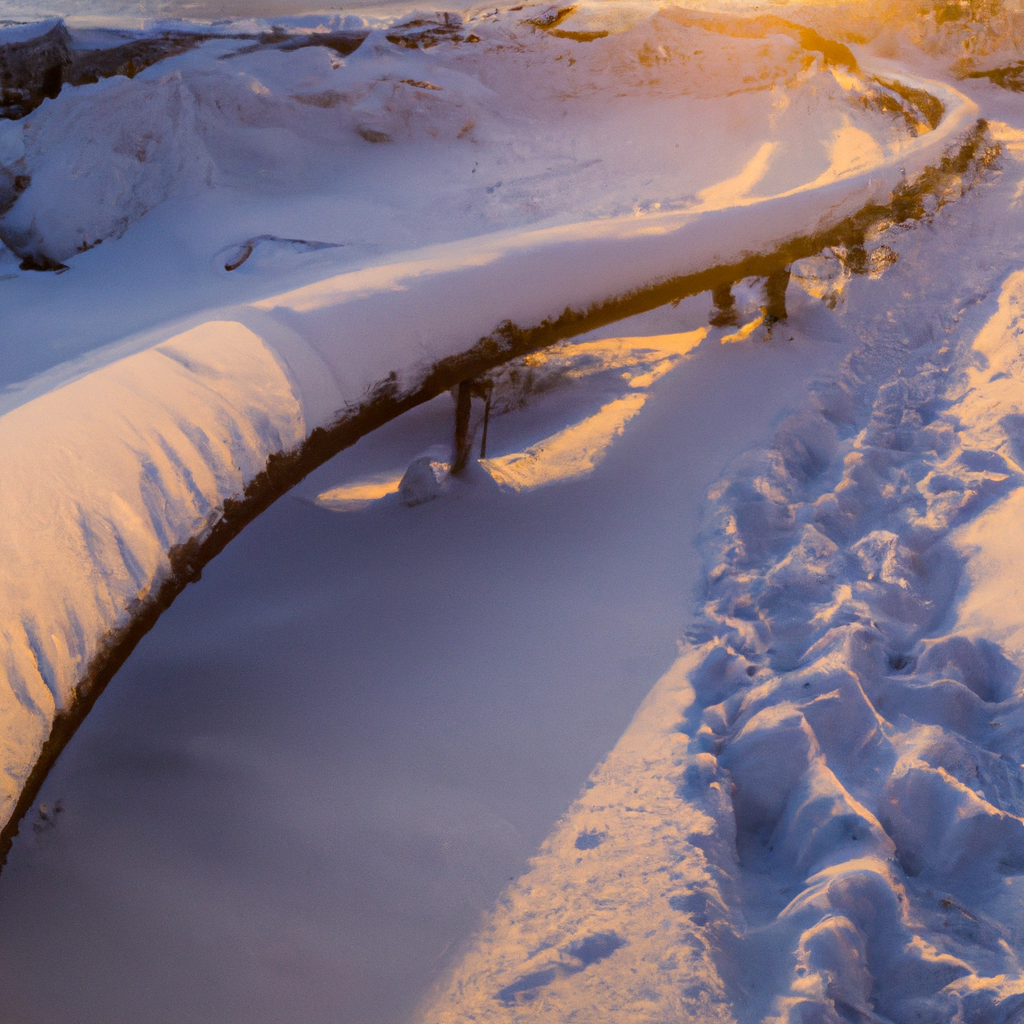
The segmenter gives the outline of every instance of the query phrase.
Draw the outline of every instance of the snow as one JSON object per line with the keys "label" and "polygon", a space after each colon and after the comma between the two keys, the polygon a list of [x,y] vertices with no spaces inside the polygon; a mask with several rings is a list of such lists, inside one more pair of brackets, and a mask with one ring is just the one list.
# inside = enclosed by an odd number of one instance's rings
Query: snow
{"label": "snow", "polygon": [[57,710],[66,710],[108,631],[123,620],[169,573],[168,552],[208,527],[225,495],[239,492],[263,467],[269,454],[294,447],[305,435],[305,423],[292,387],[274,352],[242,324],[211,321],[50,392],[0,418],[0,457],[4,482],[0,500],[5,528],[1,542],[5,584],[2,601],[5,678],[3,810],[9,816]]}
{"label": "snow", "polygon": [[3,220],[2,237],[8,246],[23,254],[41,252],[59,263],[108,238],[120,236],[131,223],[179,190],[212,175],[212,165],[204,150],[196,144],[196,103],[193,94],[184,87],[179,75],[172,74],[158,82],[136,82],[118,76],[72,90],[66,89],[26,126],[20,142],[8,128],[8,150],[22,155],[9,163],[24,161],[32,176],[31,184]]}
{"label": "snow", "polygon": [[60,23],[60,19],[52,19],[23,25],[0,25],[0,46],[30,41],[49,32]]}
{"label": "snow", "polygon": [[[878,1020],[1013,1020],[1024,998],[1016,878],[1024,870],[1019,733],[1021,662],[1016,542],[1020,473],[1013,448],[1020,400],[1020,272],[998,272],[991,297],[971,278],[948,305],[939,301],[942,268],[951,251],[925,252],[941,232],[974,234],[985,215],[976,205],[923,239],[893,233],[876,240],[896,245],[927,283],[905,294],[909,273],[890,269],[869,298],[863,276],[838,310],[847,331],[862,339],[842,370],[812,387],[807,403],[779,423],[769,444],[745,456],[709,491],[704,609],[679,657],[518,882],[512,886],[416,1017],[421,1020],[563,1020],[604,1014],[647,1022],[680,1016],[714,1020],[840,1021],[852,1013]],[[599,962],[580,961],[573,952],[587,936],[609,936],[620,945]],[[924,317],[912,338],[901,336],[909,309]],[[892,319],[868,336],[876,302]],[[992,209],[1015,193],[1017,169]]]}
{"label": "snow", "polygon": [[[279,270],[268,249],[318,275],[314,283],[195,318],[213,360],[236,361],[236,331],[248,331],[262,356],[246,370],[253,405],[231,427],[252,446],[237,474],[213,473],[205,443],[196,441],[167,481],[157,475],[155,497],[144,498],[137,482],[156,456],[133,439],[152,430],[157,451],[167,444],[161,402],[149,418],[146,351],[168,352],[167,330],[102,349],[11,396],[5,475],[21,482],[6,491],[9,543],[19,554],[5,561],[4,600],[13,655],[10,706],[41,720],[31,736],[19,725],[7,758],[6,818],[55,710],[65,707],[108,631],[121,626],[167,573],[169,549],[209,527],[224,499],[239,496],[273,450],[288,450],[392,376],[408,392],[435,361],[467,350],[505,320],[527,325],[640,288],[671,274],[690,273],[839,219],[924,166],[973,120],[977,108],[964,96],[935,83],[948,112],[937,130],[913,138],[853,103],[840,115],[830,111],[850,88],[815,61],[798,63],[799,48],[785,36],[756,50],[767,84],[745,85],[745,119],[767,100],[778,108],[772,124],[782,141],[763,143],[748,160],[745,137],[726,155],[743,168],[682,206],[646,201],[628,213],[570,208],[553,218],[541,208],[500,205],[487,219],[529,223],[379,257],[265,233],[225,253],[218,297],[229,295],[228,266],[243,267],[253,284]],[[466,123],[498,152],[517,147],[525,110],[501,108],[494,87],[523,66],[518,52],[507,69],[485,67],[487,55],[453,45],[447,63],[389,42],[381,32],[341,64],[324,48],[240,54],[217,39],[208,55],[194,50],[127,80],[119,77],[63,91],[24,120],[24,154],[11,167],[31,175],[31,183],[0,222],[0,237],[27,258],[60,262],[114,238],[174,194],[201,191],[223,175],[222,189],[252,188],[253,173],[308,177],[314,141],[327,123],[349,127],[340,148],[371,154],[368,132],[419,142],[406,155],[414,161],[426,136],[435,159],[459,143]],[[618,399],[587,423],[520,455],[505,455],[486,466],[501,484],[514,490],[584,473],[644,401],[636,394]],[[778,75],[796,75],[791,92],[824,125],[839,124],[823,152],[827,161],[809,185],[785,177],[759,193],[775,152],[794,147],[806,122],[767,87]],[[27,503],[19,489],[40,487],[20,458],[50,445],[75,455],[69,504],[46,498],[54,536],[39,549],[17,522]],[[579,59],[603,95],[614,81],[601,78],[624,59],[624,49],[677,35],[692,45],[696,30],[659,14],[591,46]],[[76,394],[81,388],[135,390],[114,419],[89,428],[46,411],[65,392],[60,374]],[[166,381],[162,399],[201,425],[224,416],[217,391],[203,402],[190,383]],[[878,132],[877,163],[865,168],[842,154],[854,118]],[[584,88],[574,121],[592,152],[600,129]],[[195,508],[180,508],[180,480],[209,479]],[[536,155],[517,155],[519,181],[536,179],[537,158],[550,159],[549,140]],[[538,77],[528,109],[535,120],[552,99],[551,87]],[[488,25],[491,56],[505,46],[516,22]],[[706,118],[703,101],[676,98],[674,117]],[[107,490],[131,511],[132,529],[111,520]],[[697,97],[729,92],[720,63],[717,78],[703,79]],[[480,214],[471,208],[469,217],[449,218],[444,233],[470,231]],[[283,401],[303,410],[299,426],[283,429]],[[95,518],[112,535],[108,543],[83,540]],[[324,264],[348,258],[357,268],[324,277]],[[107,447],[127,445],[135,462],[112,459]],[[611,172],[629,189],[637,176],[611,164]],[[47,586],[56,564],[67,564],[61,587]],[[49,435],[41,424],[59,432],[65,419],[74,440]],[[37,327],[35,297],[28,291],[25,309]],[[753,42],[739,38],[732,45],[754,58]],[[485,198],[508,181],[473,190]],[[657,117],[647,129],[658,139],[664,128]],[[92,478],[94,464],[105,466],[100,487]],[[544,35],[541,50],[565,45]]]}
{"label": "snow", "polygon": [[[8,820],[57,714],[70,710],[96,656],[168,578],[172,550],[206,534],[277,453],[291,452],[385,386],[411,395],[440,360],[466,352],[506,321],[527,327],[829,227],[938,164],[985,112],[1002,161],[953,171],[915,223],[874,227],[863,259],[839,246],[793,265],[787,321],[775,322],[750,284],[737,287],[737,324],[638,322],[621,337],[606,327],[493,372],[495,416],[517,426],[457,479],[438,445],[306,496],[341,516],[453,515],[460,502],[494,508],[603,480],[594,500],[616,488],[609,459],[700,355],[841,339],[846,358],[780,412],[769,439],[736,460],[707,491],[701,607],[668,671],[529,865],[454,959],[418,1014],[425,1021],[603,1018],[798,1021],[1008,1021],[1024,1003],[1017,882],[1024,871],[1019,544],[1024,403],[1024,281],[1016,222],[1022,186],[1020,117],[985,84],[952,86],[936,58],[951,46],[937,28],[904,37],[929,55],[858,53],[859,71],[828,66],[774,22],[756,33],[678,10],[585,7],[578,10],[421,17],[437,47],[410,47],[424,24],[374,24],[366,43],[344,58],[322,46],[286,51],[221,36],[135,75],[69,88],[0,134],[4,174],[31,179],[0,219],[0,237],[20,259],[69,268],[41,279],[1,262],[7,359],[0,429],[0,625],[7,688],[0,702],[0,820]],[[939,98],[944,116],[933,129],[922,107],[887,115],[898,88]],[[755,379],[721,397],[742,424]],[[354,29],[350,21],[306,19],[294,31]],[[478,404],[470,435],[483,440]]]}

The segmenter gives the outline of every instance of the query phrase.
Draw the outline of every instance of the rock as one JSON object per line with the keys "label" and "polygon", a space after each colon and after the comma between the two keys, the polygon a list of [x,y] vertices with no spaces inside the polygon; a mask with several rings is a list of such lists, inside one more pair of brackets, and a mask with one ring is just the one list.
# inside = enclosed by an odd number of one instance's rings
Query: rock
{"label": "rock", "polygon": [[72,65],[71,40],[63,21],[56,20],[35,25],[20,26],[0,31],[0,117],[16,119],[23,117],[37,107],[47,98],[54,98],[58,95]]}
{"label": "rock", "polygon": [[188,51],[210,37],[202,33],[188,32],[170,32],[157,36],[147,36],[129,41],[116,47],[75,52],[73,65],[66,75],[66,80],[75,85],[91,84],[101,79],[121,75],[131,78],[146,68],[167,58]]}

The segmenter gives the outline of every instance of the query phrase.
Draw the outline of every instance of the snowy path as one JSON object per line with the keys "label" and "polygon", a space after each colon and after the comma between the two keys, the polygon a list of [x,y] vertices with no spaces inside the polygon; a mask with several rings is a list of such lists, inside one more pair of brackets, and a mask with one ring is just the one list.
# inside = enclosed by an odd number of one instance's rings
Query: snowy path
{"label": "snowy path", "polygon": [[[877,284],[865,283],[821,329],[860,339],[842,371],[812,387],[807,403],[779,425],[769,444],[744,456],[711,490],[702,547],[706,560],[705,605],[679,660],[658,685],[522,878],[503,896],[470,947],[416,1018],[425,1022],[691,1019],[728,1022],[952,1021],[991,1024],[1019,1019],[1024,1007],[1020,881],[1024,868],[1024,799],[1019,578],[1020,418],[1024,400],[1021,253],[1012,225],[1019,217],[1021,130],[1002,123],[1004,180],[983,199],[971,196],[928,229],[882,236],[900,250],[900,264]],[[945,271],[962,245],[972,253],[951,290]]]}
{"label": "snowy path", "polygon": [[[947,110],[941,125],[877,164],[822,178],[768,199],[746,196],[756,173],[707,196],[698,210],[621,217],[498,234],[430,248],[253,303],[192,318],[193,327],[150,333],[46,375],[7,397],[8,410],[0,420],[2,507],[0,620],[3,624],[6,688],[0,701],[3,822],[9,820],[55,720],[65,735],[83,684],[94,688],[112,651],[114,665],[134,640],[131,625],[166,602],[159,589],[177,570],[179,585],[196,570],[185,547],[222,522],[224,503],[241,498],[275,452],[294,450],[319,427],[328,427],[376,393],[390,400],[417,392],[434,367],[471,349],[505,320],[528,326],[558,316],[565,307],[584,309],[671,277],[692,274],[838,221],[936,160],[973,121],[977,108],[966,97],[939,83],[921,83],[941,97]],[[430,385],[437,391],[459,380],[456,365]],[[169,554],[182,551],[173,571]]]}
{"label": "snowy path", "polygon": [[[699,529],[703,494],[727,459],[765,435],[779,409],[800,401],[809,368],[832,369],[845,346],[806,339],[797,344],[721,345],[712,338],[653,386],[647,404],[592,474],[574,483],[510,495],[476,484],[414,509],[384,502],[350,516],[326,512],[313,501],[327,488],[412,460],[427,445],[448,443],[453,403],[447,394],[376,431],[326,465],[250,525],[174,604],[135,650],[62,755],[38,796],[55,828],[32,807],[0,878],[0,991],[28,1024],[70,1016],[84,1024],[118,1024],[187,1019],[203,1024],[323,1024],[343,1018],[368,1024],[401,1024],[514,875],[518,877],[596,763],[612,747],[651,685],[675,656],[680,624],[691,616],[700,555],[685,539]],[[516,449],[592,408],[586,384],[547,391],[527,409],[492,419],[493,453]],[[708,301],[702,297],[621,325],[635,335],[692,330],[706,321]]]}

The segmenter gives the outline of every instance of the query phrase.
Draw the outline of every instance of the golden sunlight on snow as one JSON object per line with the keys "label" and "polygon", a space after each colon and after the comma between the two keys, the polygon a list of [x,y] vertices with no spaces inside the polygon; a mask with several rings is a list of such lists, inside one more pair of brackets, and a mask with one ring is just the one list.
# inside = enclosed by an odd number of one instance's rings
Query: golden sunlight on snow
{"label": "golden sunlight on snow", "polygon": [[848,123],[836,131],[829,148],[830,167],[816,180],[816,184],[825,184],[866,170],[884,160],[884,153],[878,142],[867,132]]}
{"label": "golden sunlight on snow", "polygon": [[738,174],[731,178],[704,189],[697,195],[703,207],[710,209],[731,205],[747,196],[753,187],[765,176],[773,156],[778,147],[778,142],[764,142]]}
{"label": "golden sunlight on snow", "polygon": [[326,491],[318,496],[317,502],[324,507],[336,511],[354,511],[391,494],[397,493],[401,479],[401,474],[386,473]]}
{"label": "golden sunlight on snow", "polygon": [[[1020,542],[1020,525],[1024,520],[1024,492],[1017,489],[955,533],[955,544],[966,558],[965,574],[969,582],[958,609],[958,626],[965,634],[995,640],[1018,666],[1024,667],[1024,630],[1019,613],[1024,604],[1024,550]],[[1024,272],[1016,272],[1004,282],[997,312],[973,342],[978,361],[970,374],[968,390],[956,409],[967,427],[965,431],[973,446],[981,450],[998,450],[1011,466],[1020,470],[1024,455],[1020,448],[1021,425],[1024,421]]]}
{"label": "golden sunlight on snow", "polygon": [[[595,470],[628,423],[643,407],[648,396],[645,390],[669,372],[707,336],[707,328],[688,332],[654,336],[615,338],[566,344],[526,357],[523,365],[547,380],[575,381],[601,373],[616,372],[624,393],[592,414],[522,450],[479,460],[480,465],[502,488],[515,492],[580,479]],[[334,511],[354,511],[398,492],[403,473],[393,470],[337,487],[318,495],[317,504]],[[439,474],[448,474],[448,464],[434,462]]]}
{"label": "golden sunlight on snow", "polygon": [[597,414],[567,428],[524,451],[492,459],[483,459],[480,463],[499,485],[514,491],[522,491],[557,482],[567,482],[588,475],[599,463],[613,442],[622,432],[627,422],[640,411],[646,401],[646,395],[634,393],[607,404]]}
{"label": "golden sunlight on snow", "polygon": [[688,677],[699,657],[693,652],[679,659],[652,690],[622,738],[533,859],[530,870],[509,889],[454,972],[428,1000],[415,1019],[423,1024],[586,1020],[614,1020],[628,1024],[662,1024],[666,1019],[699,1021],[703,1024],[730,1024],[733,1020],[722,981],[705,944],[691,941],[688,915],[675,908],[696,904],[693,893],[716,886],[702,850],[695,844],[714,834],[718,823],[693,806],[681,814],[676,792],[679,760],[690,738],[675,727],[694,698]]}

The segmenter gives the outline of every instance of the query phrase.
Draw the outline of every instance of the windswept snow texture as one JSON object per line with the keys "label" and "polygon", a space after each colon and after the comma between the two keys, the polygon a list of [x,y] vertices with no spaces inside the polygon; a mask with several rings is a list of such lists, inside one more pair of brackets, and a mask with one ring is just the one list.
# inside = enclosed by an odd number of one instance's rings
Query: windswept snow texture
{"label": "windswept snow texture", "polygon": [[57,712],[69,708],[77,687],[109,630],[121,624],[169,572],[168,552],[209,527],[226,495],[241,492],[274,452],[291,449],[306,436],[301,408],[285,372],[268,346],[240,324],[210,322],[59,388],[0,417],[0,555],[4,584],[0,591],[0,632],[5,685],[0,696],[0,752],[5,770],[0,778],[0,817],[8,819]]}

